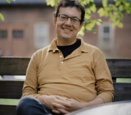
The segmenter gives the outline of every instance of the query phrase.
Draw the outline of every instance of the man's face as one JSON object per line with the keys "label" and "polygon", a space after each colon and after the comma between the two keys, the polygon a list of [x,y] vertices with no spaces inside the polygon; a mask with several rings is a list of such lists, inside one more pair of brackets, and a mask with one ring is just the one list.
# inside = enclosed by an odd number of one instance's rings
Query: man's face
{"label": "man's face", "polygon": [[[54,22],[57,34],[57,39],[59,40],[63,40],[61,39],[65,40],[65,39],[72,42],[75,41],[77,34],[81,28],[82,27],[82,23],[80,26],[80,22],[76,24],[74,24],[71,22],[71,18],[67,18],[69,19],[66,21],[61,21],[59,17],[56,17],[58,18],[54,20]],[[65,15],[69,17],[74,17],[75,19],[75,17],[81,20],[81,11],[80,11],[75,7],[60,7],[59,11],[58,16],[62,14]]]}

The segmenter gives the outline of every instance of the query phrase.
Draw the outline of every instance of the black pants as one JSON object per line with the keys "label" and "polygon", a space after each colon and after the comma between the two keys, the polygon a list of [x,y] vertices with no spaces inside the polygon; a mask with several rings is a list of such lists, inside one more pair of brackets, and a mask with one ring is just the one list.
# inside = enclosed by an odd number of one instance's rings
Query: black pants
{"label": "black pants", "polygon": [[32,97],[26,96],[28,97],[23,97],[19,102],[16,108],[17,114],[18,115],[57,115],[53,113],[52,112],[52,111],[46,107],[46,106],[36,99]]}

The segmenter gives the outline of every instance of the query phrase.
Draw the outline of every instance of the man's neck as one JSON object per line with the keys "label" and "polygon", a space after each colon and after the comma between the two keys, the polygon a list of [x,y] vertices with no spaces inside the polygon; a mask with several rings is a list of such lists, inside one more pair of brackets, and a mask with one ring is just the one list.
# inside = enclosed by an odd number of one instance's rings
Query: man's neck
{"label": "man's neck", "polygon": [[64,46],[71,45],[75,43],[77,39],[72,40],[74,41],[66,40],[61,40],[57,39],[57,46]]}
{"label": "man's neck", "polygon": [[79,47],[80,47],[81,43],[81,41],[80,40],[76,40],[76,42],[75,43],[71,45],[61,46],[57,46],[59,50],[63,53],[64,58],[69,55],[75,50]]}

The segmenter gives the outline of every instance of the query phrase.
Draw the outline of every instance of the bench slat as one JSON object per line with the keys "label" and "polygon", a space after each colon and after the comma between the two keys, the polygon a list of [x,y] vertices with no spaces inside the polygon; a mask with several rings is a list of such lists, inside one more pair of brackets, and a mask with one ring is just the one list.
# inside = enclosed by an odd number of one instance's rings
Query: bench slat
{"label": "bench slat", "polygon": [[15,99],[19,99],[21,96],[22,95],[23,81],[0,81],[0,98],[4,98]]}
{"label": "bench slat", "polygon": [[[26,73],[26,71],[30,58],[23,58],[11,57],[7,58],[4,57],[0,58],[0,75],[25,75]],[[131,59],[107,59],[107,61],[109,68],[111,72],[112,78],[131,78]]]}
{"label": "bench slat", "polygon": [[30,58],[25,58],[11,57],[6,58],[8,57],[5,58],[3,57],[1,58],[0,59],[0,75],[25,75],[26,73],[26,71]]}
{"label": "bench slat", "polygon": [[114,101],[118,101],[131,100],[131,83],[114,83],[113,86],[114,86],[115,94]]}
{"label": "bench slat", "polygon": [[14,105],[0,105],[0,115],[16,115],[16,106]]}
{"label": "bench slat", "polygon": [[109,67],[112,77],[113,78],[131,78],[131,59],[107,59],[107,63]]}
{"label": "bench slat", "polygon": [[[0,93],[1,91],[0,96],[0,98],[19,99],[21,97],[22,93],[23,81],[0,81]],[[131,100],[131,83],[114,83],[113,86],[114,84],[115,93],[115,97],[114,101],[130,100]]]}

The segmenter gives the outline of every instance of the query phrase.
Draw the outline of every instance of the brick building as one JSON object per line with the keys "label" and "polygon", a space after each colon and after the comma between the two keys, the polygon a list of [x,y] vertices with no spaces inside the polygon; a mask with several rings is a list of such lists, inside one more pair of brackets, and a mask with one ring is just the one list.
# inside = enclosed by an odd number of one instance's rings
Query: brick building
{"label": "brick building", "polygon": [[[30,57],[35,51],[51,43],[51,41],[55,38],[56,38],[55,30],[53,22],[53,16],[54,8],[47,6],[45,0],[16,0],[15,2],[11,2],[11,4],[10,4],[0,1],[0,13],[2,13],[5,19],[5,21],[0,21],[0,49],[2,52],[2,56],[10,56],[8,55],[15,56]],[[108,18],[102,18],[103,22],[103,24],[99,26],[95,27],[97,28],[97,33],[95,34],[92,32],[86,32],[85,30],[85,35],[83,36],[79,36],[84,39],[84,41],[88,43],[96,46],[100,48],[104,53],[107,59],[108,58],[131,58],[131,15],[128,15],[124,14],[124,18],[123,18],[122,22],[124,25],[123,29],[117,28],[113,29],[112,27],[112,23],[111,22],[110,23]],[[98,19],[99,18],[97,14],[92,14],[94,19]],[[96,5],[99,6],[101,2],[101,0],[96,0]]]}

